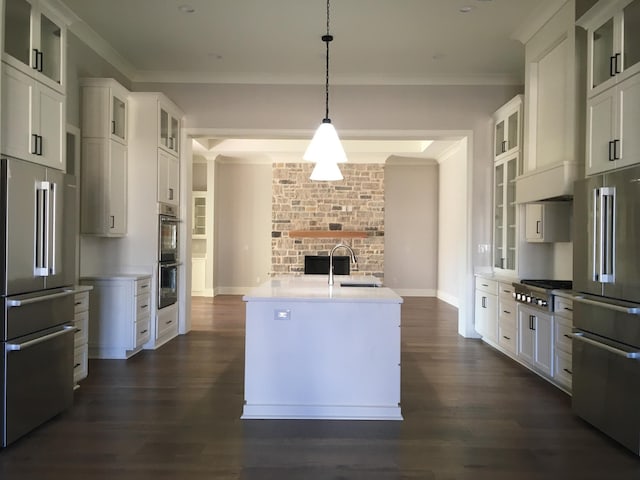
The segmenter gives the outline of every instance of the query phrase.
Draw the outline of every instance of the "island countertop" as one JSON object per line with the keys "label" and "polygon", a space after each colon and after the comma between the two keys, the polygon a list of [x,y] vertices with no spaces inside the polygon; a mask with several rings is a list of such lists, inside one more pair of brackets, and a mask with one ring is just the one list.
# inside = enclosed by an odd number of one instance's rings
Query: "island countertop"
{"label": "island countertop", "polygon": [[[328,285],[328,277],[324,275],[284,275],[272,278],[254,288],[243,297],[243,301],[292,301],[319,302],[382,303],[403,303],[403,299],[391,289],[383,286],[378,278],[372,276],[342,275],[335,275],[333,287]],[[381,285],[376,287],[366,286],[341,286],[346,283],[353,285],[362,284],[374,284]]]}

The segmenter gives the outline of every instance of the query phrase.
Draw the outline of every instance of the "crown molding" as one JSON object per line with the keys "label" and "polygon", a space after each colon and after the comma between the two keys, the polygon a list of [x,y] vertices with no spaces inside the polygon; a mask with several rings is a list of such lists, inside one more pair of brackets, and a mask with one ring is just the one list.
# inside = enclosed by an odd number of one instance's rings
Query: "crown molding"
{"label": "crown molding", "polygon": [[525,21],[512,33],[511,38],[525,45],[567,2],[572,2],[575,0],[560,0],[555,3],[550,4],[545,7],[541,8]]}

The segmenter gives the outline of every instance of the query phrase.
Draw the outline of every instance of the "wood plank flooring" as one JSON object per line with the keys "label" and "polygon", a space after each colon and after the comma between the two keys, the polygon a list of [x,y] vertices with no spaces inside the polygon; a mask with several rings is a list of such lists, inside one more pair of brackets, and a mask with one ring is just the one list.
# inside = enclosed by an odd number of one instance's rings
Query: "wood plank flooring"
{"label": "wood plank flooring", "polygon": [[219,296],[214,299],[193,298],[193,331],[154,351],[145,351],[127,361],[90,360],[89,375],[76,393],[75,406],[0,453],[0,476],[1,480],[26,479],[94,480],[235,479],[259,480],[316,479],[534,480],[565,479],[640,479],[640,460],[572,414],[568,396],[535,375],[479,341],[464,339],[456,334],[456,309],[433,298],[406,298],[402,313],[402,422],[344,421],[240,421],[243,397],[244,306],[239,296]]}

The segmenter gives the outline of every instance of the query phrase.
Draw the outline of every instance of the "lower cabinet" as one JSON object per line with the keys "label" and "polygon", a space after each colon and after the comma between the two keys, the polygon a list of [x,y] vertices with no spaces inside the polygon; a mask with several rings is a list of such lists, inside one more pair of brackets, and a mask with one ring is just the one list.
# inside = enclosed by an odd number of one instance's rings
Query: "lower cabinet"
{"label": "lower cabinet", "polygon": [[518,329],[517,322],[517,306],[513,296],[514,290],[513,285],[509,283],[499,282],[498,309],[498,344],[507,351],[513,355],[517,354],[517,333]]}
{"label": "lower cabinet", "polygon": [[517,357],[530,366],[551,378],[553,371],[553,319],[552,315],[519,304],[518,309],[518,342]]}
{"label": "lower cabinet", "polygon": [[554,347],[554,366],[553,377],[555,382],[562,388],[570,392],[572,388],[572,341],[573,321],[572,317],[573,307],[573,303],[571,299],[557,296],[554,300],[554,319],[555,327],[554,332],[555,336]]}
{"label": "lower cabinet", "polygon": [[89,312],[89,358],[118,359],[126,359],[139,352],[145,343],[150,339],[151,331],[150,317],[151,309],[151,275],[116,275],[112,276],[86,277],[81,279],[82,284],[93,286]]}
{"label": "lower cabinet", "polygon": [[477,332],[485,339],[496,342],[498,333],[497,312],[498,301],[497,294],[498,285],[496,281],[480,277],[476,277],[475,310],[475,327]]}
{"label": "lower cabinet", "polygon": [[74,327],[77,329],[74,337],[74,366],[73,368],[74,382],[76,384],[88,376],[88,343],[89,321],[89,289],[84,290],[80,288],[81,291],[77,292],[74,297]]}

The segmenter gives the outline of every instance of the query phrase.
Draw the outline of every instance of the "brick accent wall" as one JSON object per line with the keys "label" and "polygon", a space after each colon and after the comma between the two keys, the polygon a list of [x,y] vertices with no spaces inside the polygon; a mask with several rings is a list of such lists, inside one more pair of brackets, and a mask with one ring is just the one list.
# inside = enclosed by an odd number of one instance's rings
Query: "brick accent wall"
{"label": "brick accent wall", "polygon": [[[273,163],[272,232],[272,274],[304,273],[304,255],[328,255],[332,247],[339,243],[349,244],[354,250],[358,258],[358,271],[352,274],[367,274],[382,278],[384,270],[384,164],[339,164],[344,177],[343,181],[319,182],[308,180],[314,164],[305,162],[301,163]],[[323,230],[364,231],[369,235],[365,238],[290,238],[289,232],[300,230]],[[339,250],[336,254],[347,255],[346,250]]]}

